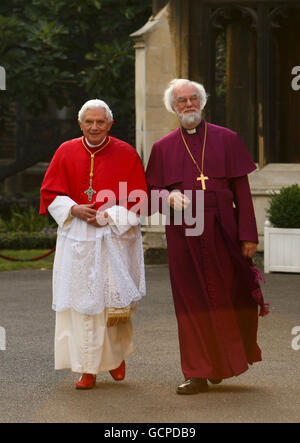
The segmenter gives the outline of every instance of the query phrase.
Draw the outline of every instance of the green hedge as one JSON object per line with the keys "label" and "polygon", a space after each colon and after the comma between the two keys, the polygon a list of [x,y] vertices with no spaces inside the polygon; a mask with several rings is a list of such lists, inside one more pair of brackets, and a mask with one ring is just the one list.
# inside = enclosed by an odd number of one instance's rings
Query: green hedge
{"label": "green hedge", "polygon": [[12,249],[17,250],[28,249],[51,249],[55,246],[56,242],[56,232],[10,232],[8,233],[0,233],[0,250],[5,249]]}
{"label": "green hedge", "polygon": [[274,227],[285,228],[300,228],[300,187],[296,184],[291,186],[282,188],[279,193],[272,196],[269,209],[267,211],[268,217],[270,221]]}

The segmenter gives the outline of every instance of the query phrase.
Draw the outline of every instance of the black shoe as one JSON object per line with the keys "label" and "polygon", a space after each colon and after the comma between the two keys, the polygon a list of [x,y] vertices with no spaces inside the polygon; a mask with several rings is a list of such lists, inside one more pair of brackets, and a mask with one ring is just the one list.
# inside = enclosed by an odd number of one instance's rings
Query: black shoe
{"label": "black shoe", "polygon": [[224,379],[208,379],[211,384],[220,384],[223,380]]}
{"label": "black shoe", "polygon": [[188,395],[196,394],[202,392],[207,392],[208,390],[208,386],[207,381],[206,379],[196,378],[189,378],[183,383],[177,387],[177,394]]}

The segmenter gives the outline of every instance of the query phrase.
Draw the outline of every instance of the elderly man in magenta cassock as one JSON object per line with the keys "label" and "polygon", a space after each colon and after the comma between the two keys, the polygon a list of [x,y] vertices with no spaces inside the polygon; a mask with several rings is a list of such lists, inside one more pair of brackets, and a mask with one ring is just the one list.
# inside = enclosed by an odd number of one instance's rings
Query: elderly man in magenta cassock
{"label": "elderly man in magenta cassock", "polygon": [[133,352],[131,316],[135,309],[137,303],[145,293],[145,283],[142,244],[137,207],[134,200],[129,198],[131,193],[139,193],[140,200],[147,196],[147,187],[143,168],[140,158],[132,146],[109,135],[109,131],[113,123],[112,113],[106,103],[100,100],[92,100],[85,103],[79,113],[79,124],[84,136],[63,143],[56,152],[45,175],[41,190],[40,214],[45,215],[49,212],[58,223],[58,232],[53,274],[53,308],[56,312],[55,349],[55,369],[68,369],[83,374],[75,387],[79,389],[89,389],[95,385],[96,375],[102,371],[109,371],[115,380],[122,380],[125,376],[125,358]]}
{"label": "elderly man in magenta cassock", "polygon": [[[171,209],[170,221],[166,227],[171,285],[178,325],[182,370],[186,381],[177,388],[177,394],[194,394],[208,390],[207,380],[216,385],[224,379],[239,375],[248,369],[248,365],[261,360],[261,351],[257,343],[258,307],[261,315],[265,315],[269,307],[264,302],[259,284],[260,272],[253,267],[252,258],[257,249],[258,237],[254,212],[247,174],[253,171],[256,167],[240,137],[231,130],[211,124],[202,119],[202,112],[207,98],[203,85],[183,79],[174,79],[165,92],[164,100],[167,110],[176,113],[181,123],[180,127],[154,144],[147,167],[146,176],[151,194],[163,190],[169,191],[164,198]],[[175,214],[199,203],[200,195],[204,198],[204,210],[201,215],[204,219],[204,228],[201,235],[187,235],[187,225],[174,222]],[[186,190],[192,193],[188,197]]]}

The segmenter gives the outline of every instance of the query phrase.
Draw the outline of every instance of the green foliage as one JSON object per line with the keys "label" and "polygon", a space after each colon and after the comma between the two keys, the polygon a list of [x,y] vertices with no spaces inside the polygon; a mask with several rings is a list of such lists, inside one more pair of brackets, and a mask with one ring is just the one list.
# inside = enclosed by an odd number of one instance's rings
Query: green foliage
{"label": "green foliage", "polygon": [[43,217],[39,215],[38,211],[31,206],[27,209],[23,210],[17,207],[13,208],[11,212],[11,217],[8,219],[4,219],[0,217],[0,233],[15,232],[24,232],[28,233],[39,232],[43,230],[45,231],[48,229],[55,228],[55,223],[47,217]]}
{"label": "green foliage", "polygon": [[56,238],[56,225],[53,220],[47,217],[40,216],[37,210],[30,205],[28,209],[23,209],[16,206],[12,209],[10,218],[0,218],[0,250],[5,249],[12,249],[16,250],[27,249],[43,249],[52,248],[55,246]]}
{"label": "green foliage", "polygon": [[51,249],[55,246],[56,242],[56,232],[30,232],[32,233],[19,231],[19,232],[0,233],[0,246],[1,254],[3,254],[2,250],[20,250],[27,249],[25,250],[38,249]]}
{"label": "green foliage", "polygon": [[[40,189],[39,187],[36,193],[35,189],[32,193],[23,194],[19,194],[16,196],[8,196],[0,195],[0,219],[7,220],[11,219],[13,211],[24,212],[28,211],[29,207],[32,206],[38,216],[40,201]],[[2,188],[2,193],[4,192]]]}
{"label": "green foliage", "polygon": [[272,196],[269,209],[267,211],[268,217],[270,221],[274,227],[285,228],[300,228],[300,187],[296,184],[291,186],[287,187],[281,189],[279,193]]}
{"label": "green foliage", "polygon": [[62,0],[1,0],[0,13],[0,64],[6,69],[7,79],[7,90],[1,94],[0,115],[4,115],[6,109],[13,101],[21,101],[27,111],[37,115],[46,109],[49,98],[54,100],[60,108],[67,105],[72,105],[90,98],[102,98],[110,104],[113,110],[118,106],[118,113],[125,115],[134,109],[133,95],[134,91],[134,48],[129,35],[143,25],[151,14],[151,0]]}

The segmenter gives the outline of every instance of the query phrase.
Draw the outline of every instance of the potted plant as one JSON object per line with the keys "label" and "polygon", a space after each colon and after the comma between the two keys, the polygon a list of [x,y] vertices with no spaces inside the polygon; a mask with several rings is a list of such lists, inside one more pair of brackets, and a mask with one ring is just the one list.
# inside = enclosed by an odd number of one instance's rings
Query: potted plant
{"label": "potted plant", "polygon": [[271,198],[269,209],[267,211],[268,219],[265,223],[264,232],[264,269],[265,273],[274,272],[300,272],[300,190],[299,185],[295,184],[288,187],[282,188],[279,193],[274,194]]}

